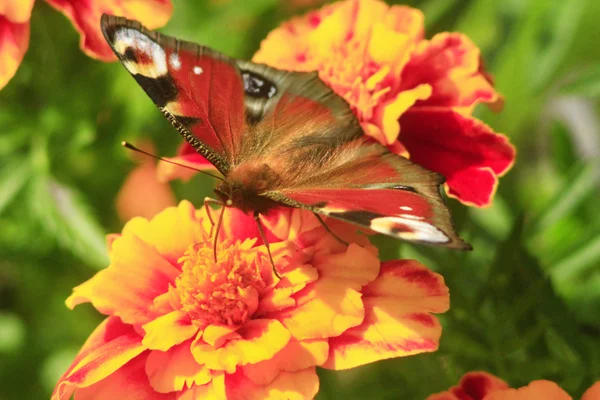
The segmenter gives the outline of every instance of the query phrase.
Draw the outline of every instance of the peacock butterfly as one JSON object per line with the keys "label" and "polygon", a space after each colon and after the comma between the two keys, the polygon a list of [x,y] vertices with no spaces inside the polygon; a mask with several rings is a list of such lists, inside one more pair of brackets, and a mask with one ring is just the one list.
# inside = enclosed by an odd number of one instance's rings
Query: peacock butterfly
{"label": "peacock butterfly", "polygon": [[230,58],[212,49],[147,30],[139,22],[103,14],[101,24],[106,40],[125,67],[186,141],[224,176],[215,191],[222,204],[253,213],[256,217],[280,206],[296,207],[341,220],[403,240],[460,249],[470,249],[469,245],[459,238],[452,225],[449,213],[440,196],[441,175],[427,170],[394,153],[365,136],[349,105],[318,78],[317,73],[302,73],[278,70],[265,65]]}

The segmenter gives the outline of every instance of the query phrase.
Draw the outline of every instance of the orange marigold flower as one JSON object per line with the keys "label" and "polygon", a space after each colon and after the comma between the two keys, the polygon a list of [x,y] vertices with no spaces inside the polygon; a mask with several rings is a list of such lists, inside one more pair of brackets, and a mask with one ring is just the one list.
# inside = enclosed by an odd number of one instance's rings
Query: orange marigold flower
{"label": "orange marigold flower", "polygon": [[[499,378],[485,372],[469,372],[462,377],[458,385],[451,388],[447,391],[428,396],[426,400],[573,400],[570,396],[554,382],[543,380],[532,381],[529,385],[516,389],[510,388],[508,384]],[[600,398],[600,380],[587,390],[580,400],[595,400]]]}
{"label": "orange marigold flower", "polygon": [[330,5],[284,23],[269,34],[252,60],[286,70],[307,71],[317,70],[320,78],[338,94],[348,101],[366,133],[399,154],[410,157],[413,161],[446,176],[446,193],[466,204],[485,207],[491,203],[498,180],[513,164],[516,152],[507,138],[469,115],[477,103],[495,104],[501,101],[482,65],[479,50],[466,36],[456,33],[441,33],[428,40],[423,39],[424,17],[420,11],[406,6],[389,6],[379,0],[348,0]]}
{"label": "orange marigold flower", "polygon": [[110,236],[111,265],[75,289],[67,301],[69,308],[87,301],[108,317],[92,334],[55,388],[52,400],[69,399],[75,391],[76,398],[123,398],[125,389],[128,397],[150,399],[197,399],[201,398],[260,399],[278,398],[307,399],[315,397],[319,384],[314,367],[345,369],[382,359],[436,350],[441,332],[439,322],[431,314],[447,311],[449,301],[448,290],[441,277],[414,261],[404,260],[380,263],[375,250],[364,236],[339,230],[343,225],[334,222],[330,225],[351,245],[342,245],[307,213],[296,210],[286,210],[263,220],[280,278],[275,275],[252,218],[235,209],[226,209],[216,260],[213,255],[211,225],[205,209],[195,210],[190,203],[183,201],[176,207],[168,208],[150,220],[135,218],[128,222],[120,235]]}
{"label": "orange marigold flower", "polygon": [[[50,5],[63,13],[70,19],[81,36],[81,49],[91,57],[106,61],[116,60],[116,57],[102,36],[99,23],[101,15],[105,13],[137,19],[150,28],[156,28],[165,24],[171,16],[172,9],[171,0],[150,0],[146,1],[128,0],[46,0]],[[1,0],[0,5],[0,89],[2,89],[15,74],[27,50],[29,43],[29,21],[35,0]]]}

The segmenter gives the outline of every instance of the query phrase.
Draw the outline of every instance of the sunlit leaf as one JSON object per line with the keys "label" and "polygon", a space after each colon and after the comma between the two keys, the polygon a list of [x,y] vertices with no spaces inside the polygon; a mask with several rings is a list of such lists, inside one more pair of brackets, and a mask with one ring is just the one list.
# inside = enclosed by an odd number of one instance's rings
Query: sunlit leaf
{"label": "sunlit leaf", "polygon": [[29,178],[30,172],[30,166],[28,160],[24,159],[14,159],[0,167],[0,214],[1,214],[23,187]]}

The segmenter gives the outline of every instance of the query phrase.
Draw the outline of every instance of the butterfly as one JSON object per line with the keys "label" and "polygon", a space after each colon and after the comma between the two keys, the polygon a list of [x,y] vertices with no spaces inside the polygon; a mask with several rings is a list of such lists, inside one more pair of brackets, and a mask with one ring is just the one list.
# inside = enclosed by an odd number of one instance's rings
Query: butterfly
{"label": "butterfly", "polygon": [[393,153],[364,134],[348,103],[320,80],[316,72],[307,73],[278,70],[265,65],[230,58],[212,49],[147,30],[139,22],[103,14],[100,24],[105,38],[123,65],[185,140],[224,176],[214,190],[221,204],[254,213],[255,218],[281,206],[300,208],[321,215],[337,219],[406,241],[466,250],[471,247],[457,236],[449,214],[440,195],[440,186],[444,181],[443,177]]}

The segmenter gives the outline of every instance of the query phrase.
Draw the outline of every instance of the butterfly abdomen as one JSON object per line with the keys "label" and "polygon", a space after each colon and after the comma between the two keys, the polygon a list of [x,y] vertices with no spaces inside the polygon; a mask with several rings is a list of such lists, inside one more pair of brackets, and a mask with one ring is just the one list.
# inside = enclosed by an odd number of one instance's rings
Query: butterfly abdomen
{"label": "butterfly abdomen", "polygon": [[230,200],[233,207],[240,209],[245,212],[255,211],[261,214],[265,214],[272,208],[279,206],[276,202],[261,195],[261,194],[277,188],[281,181],[280,176],[266,164],[243,163],[238,166],[233,168],[227,175],[224,181],[219,184],[215,191],[224,203]]}

